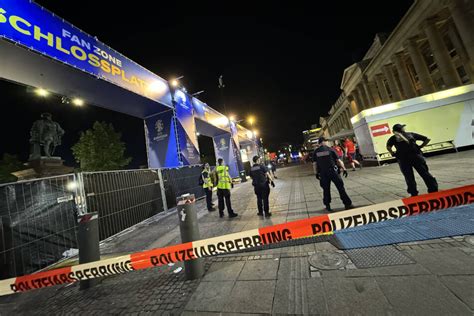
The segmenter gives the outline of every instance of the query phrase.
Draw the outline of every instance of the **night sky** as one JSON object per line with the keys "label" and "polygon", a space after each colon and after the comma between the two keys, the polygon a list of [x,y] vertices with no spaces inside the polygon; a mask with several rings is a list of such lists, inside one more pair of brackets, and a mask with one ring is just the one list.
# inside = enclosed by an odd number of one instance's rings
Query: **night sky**
{"label": "night sky", "polygon": [[[319,121],[319,116],[324,116],[340,94],[340,84],[344,69],[363,57],[377,32],[391,32],[411,5],[414,0],[380,1],[359,1],[305,2],[293,1],[283,5],[277,2],[259,2],[259,6],[245,5],[241,2],[224,2],[191,4],[176,1],[165,5],[161,2],[127,1],[126,7],[118,2],[105,8],[96,7],[97,1],[68,2],[53,0],[38,0],[37,2],[131,59],[165,79],[183,75],[182,82],[189,92],[206,91],[199,98],[216,109],[224,112],[217,84],[219,75],[224,76],[227,113],[235,114],[240,120],[251,114],[258,118],[256,126],[269,149],[276,149],[280,143],[287,142],[297,144],[302,142],[301,132]],[[23,87],[0,81],[3,110],[8,106],[11,119],[6,118],[8,124],[0,124],[1,138],[0,155],[6,152],[19,155],[25,161],[28,153],[28,135],[31,124],[42,112],[49,111],[67,132],[59,152],[71,166],[73,160],[69,147],[77,141],[80,131],[91,127],[95,120],[111,122],[122,134],[127,146],[127,154],[133,157],[132,168],[146,163],[146,158],[142,122],[138,119],[91,106],[75,108],[61,104],[58,99],[38,100]]]}

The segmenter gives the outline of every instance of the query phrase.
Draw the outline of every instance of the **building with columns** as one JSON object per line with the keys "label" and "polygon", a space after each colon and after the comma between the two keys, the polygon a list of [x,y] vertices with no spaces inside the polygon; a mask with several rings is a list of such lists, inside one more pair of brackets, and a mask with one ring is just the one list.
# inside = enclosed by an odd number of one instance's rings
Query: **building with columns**
{"label": "building with columns", "polygon": [[319,118],[324,136],[337,138],[351,134],[352,129],[351,118],[366,109],[468,84],[474,83],[474,0],[416,0],[390,35],[376,34],[373,42],[362,60],[345,69],[341,83],[341,94],[330,110],[327,117]]}

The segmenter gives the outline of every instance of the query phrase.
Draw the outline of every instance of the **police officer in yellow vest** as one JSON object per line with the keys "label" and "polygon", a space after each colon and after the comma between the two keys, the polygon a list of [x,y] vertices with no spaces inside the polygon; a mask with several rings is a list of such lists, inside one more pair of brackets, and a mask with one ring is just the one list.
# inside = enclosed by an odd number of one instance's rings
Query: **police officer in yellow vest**
{"label": "police officer in yellow vest", "polygon": [[[224,208],[227,207],[227,211],[230,219],[239,215],[232,210],[230,197],[231,195],[230,191],[233,186],[232,184],[232,180],[229,174],[228,170],[228,166],[225,165],[223,159],[219,157],[218,164],[215,170],[218,178],[217,190],[218,202],[218,206],[219,212],[221,219],[224,215]],[[224,198],[225,200],[225,205],[224,207]]]}
{"label": "police officer in yellow vest", "polygon": [[206,198],[207,208],[209,212],[214,211],[214,205],[212,202],[212,192],[214,184],[213,183],[211,169],[209,163],[205,163],[203,170],[201,174],[202,180],[202,186],[205,192],[206,196]]}

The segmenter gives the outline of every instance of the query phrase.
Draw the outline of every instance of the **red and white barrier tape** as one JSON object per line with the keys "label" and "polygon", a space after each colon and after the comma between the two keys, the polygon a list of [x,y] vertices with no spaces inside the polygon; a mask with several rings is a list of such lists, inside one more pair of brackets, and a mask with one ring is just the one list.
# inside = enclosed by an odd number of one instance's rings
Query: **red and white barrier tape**
{"label": "red and white barrier tape", "polygon": [[331,234],[335,231],[382,221],[405,217],[466,204],[474,203],[474,184],[448,190],[357,208],[352,210],[339,212],[236,233],[160,248],[78,265],[46,271],[0,281],[0,295],[4,295],[100,277],[109,276],[181,261],[222,254],[263,245],[271,244],[293,239],[325,234]]}

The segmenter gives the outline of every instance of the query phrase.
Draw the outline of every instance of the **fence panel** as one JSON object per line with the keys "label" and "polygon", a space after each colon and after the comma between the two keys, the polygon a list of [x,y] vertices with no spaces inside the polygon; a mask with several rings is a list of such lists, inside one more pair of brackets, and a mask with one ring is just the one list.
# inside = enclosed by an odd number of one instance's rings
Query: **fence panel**
{"label": "fence panel", "polygon": [[46,267],[70,255],[72,249],[77,249],[77,213],[74,198],[76,194],[76,177],[72,174],[61,176],[45,178],[0,185],[0,279],[27,274]]}
{"label": "fence panel", "polygon": [[201,197],[205,195],[202,185],[199,185],[199,178],[203,168],[199,165],[191,165],[193,166],[188,166],[177,168],[162,169],[163,179],[165,187],[168,206],[170,208],[176,206],[176,197],[186,193],[194,194],[196,198]]}
{"label": "fence panel", "polygon": [[158,170],[144,169],[142,170],[134,170],[103,172],[84,172],[83,177],[87,206],[89,212],[98,212],[99,216],[99,226],[100,240],[103,240],[128,228],[158,213],[163,211],[163,206],[159,181]]}

